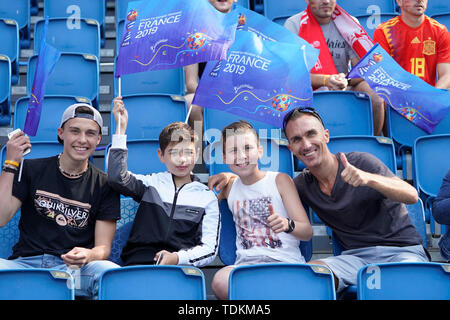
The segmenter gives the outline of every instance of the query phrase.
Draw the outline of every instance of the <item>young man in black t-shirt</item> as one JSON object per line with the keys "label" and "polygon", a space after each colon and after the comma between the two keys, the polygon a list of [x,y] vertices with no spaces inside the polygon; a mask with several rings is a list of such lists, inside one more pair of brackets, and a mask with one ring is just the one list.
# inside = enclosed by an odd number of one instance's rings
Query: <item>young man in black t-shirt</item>
{"label": "young man in black t-shirt", "polygon": [[106,174],[89,163],[89,159],[101,139],[102,118],[99,112],[87,104],[75,104],[66,109],[57,132],[59,141],[64,145],[63,153],[57,156],[24,161],[20,183],[17,178],[23,151],[31,147],[29,138],[21,132],[12,137],[7,144],[7,155],[0,178],[0,226],[5,226],[20,208],[21,216],[19,224],[20,235],[18,243],[14,246],[12,255],[8,260],[0,259],[0,269],[21,268],[49,268],[73,271],[73,275],[80,278],[74,281],[78,286],[75,294],[97,298],[97,280],[102,272],[118,265],[106,260],[109,256],[112,242],[115,232],[116,220],[120,218],[120,199],[118,194],[108,186]]}

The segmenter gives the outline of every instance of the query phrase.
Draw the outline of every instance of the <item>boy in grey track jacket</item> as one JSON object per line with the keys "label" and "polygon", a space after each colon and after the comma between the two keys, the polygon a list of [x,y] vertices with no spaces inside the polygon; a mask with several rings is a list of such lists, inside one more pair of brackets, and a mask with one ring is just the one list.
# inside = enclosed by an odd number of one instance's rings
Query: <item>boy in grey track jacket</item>
{"label": "boy in grey track jacket", "polygon": [[[154,264],[158,259],[161,265],[192,265],[198,267],[206,265],[213,261],[217,253],[220,233],[220,218],[217,197],[208,187],[199,182],[191,173],[199,153],[195,148],[196,137],[194,131],[187,125],[181,122],[172,123],[163,129],[159,138],[160,148],[158,152],[158,157],[167,167],[167,171],[146,175],[135,175],[127,170],[126,128],[128,121],[128,114],[122,100],[119,96],[114,101],[113,113],[117,124],[120,113],[120,122],[112,139],[112,145],[109,152],[108,177],[110,185],[123,195],[132,197],[139,205],[130,235],[126,245],[123,249],[121,257],[125,265]],[[141,155],[144,157],[152,155]]]}

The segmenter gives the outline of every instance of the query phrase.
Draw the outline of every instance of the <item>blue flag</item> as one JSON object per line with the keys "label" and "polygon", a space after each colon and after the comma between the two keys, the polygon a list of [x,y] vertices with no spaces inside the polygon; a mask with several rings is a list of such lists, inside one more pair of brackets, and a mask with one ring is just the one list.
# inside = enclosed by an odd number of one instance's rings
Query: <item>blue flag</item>
{"label": "blue flag", "polygon": [[359,62],[348,74],[348,78],[363,78],[376,93],[381,97],[396,111],[414,124],[428,133],[431,134],[437,125],[450,111],[450,93],[445,90],[438,89],[428,84],[416,76],[406,71],[377,43]]}
{"label": "blue flag", "polygon": [[264,40],[288,43],[293,44],[297,44],[301,46],[306,45],[307,49],[306,54],[306,64],[309,71],[316,63],[318,56],[318,50],[313,48],[309,43],[297,35],[280,25],[273,22],[264,16],[259,14],[254,11],[250,10],[239,5],[235,5],[233,11],[237,12],[238,16],[238,23],[237,30],[252,32]]}
{"label": "blue flag", "polygon": [[40,47],[35,69],[34,77],[28,107],[26,118],[23,131],[30,136],[35,136],[39,125],[42,108],[42,104],[45,94],[45,88],[46,82],[49,76],[60,57],[61,54],[59,50],[46,43],[46,38],[48,26],[48,17],[46,17],[44,27],[42,33]]}
{"label": "blue flag", "polygon": [[[194,97],[193,104],[225,111],[247,118],[267,123],[281,128],[284,115],[294,108],[301,106],[312,106],[312,90],[309,71],[317,59],[318,51],[308,44],[300,45],[265,40],[255,32],[241,31],[237,30],[235,41],[229,51],[227,59],[216,62],[208,62]],[[306,61],[314,61],[310,67],[306,67]]]}
{"label": "blue flag", "polygon": [[151,1],[141,1],[129,2],[127,18],[126,17],[116,68],[116,77],[125,74],[154,70],[169,69],[211,60],[217,60],[225,58],[228,49],[233,42],[237,24],[237,17],[233,14],[224,14],[218,11],[206,0],[185,1],[175,0],[153,0]]}

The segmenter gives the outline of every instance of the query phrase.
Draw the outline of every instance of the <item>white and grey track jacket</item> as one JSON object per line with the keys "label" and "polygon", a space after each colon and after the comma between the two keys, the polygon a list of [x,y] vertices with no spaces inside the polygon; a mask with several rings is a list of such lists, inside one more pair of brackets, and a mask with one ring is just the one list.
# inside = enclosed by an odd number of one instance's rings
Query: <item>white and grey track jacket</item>
{"label": "white and grey track jacket", "polygon": [[220,217],[217,196],[203,184],[197,181],[185,184],[177,190],[171,173],[163,172],[147,175],[135,175],[127,170],[127,159],[126,136],[113,135],[108,161],[108,177],[110,185],[123,195],[132,197],[139,205],[131,232],[126,245],[123,249],[121,257],[125,265],[152,264],[155,254],[161,250],[178,253],[179,259],[179,265],[192,265],[198,267],[204,266],[212,262],[217,254],[220,234]]}

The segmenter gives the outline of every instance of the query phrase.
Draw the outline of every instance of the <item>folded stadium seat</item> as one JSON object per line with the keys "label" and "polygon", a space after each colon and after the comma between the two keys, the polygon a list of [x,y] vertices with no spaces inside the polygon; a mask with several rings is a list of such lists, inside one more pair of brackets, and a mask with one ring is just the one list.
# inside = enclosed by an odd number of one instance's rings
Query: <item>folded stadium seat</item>
{"label": "folded stadium seat", "polygon": [[305,1],[291,0],[285,0],[281,1],[273,0],[264,0],[263,2],[264,14],[267,18],[279,24],[283,25],[285,20],[290,17],[306,9],[307,5]]}
{"label": "folded stadium seat", "polygon": [[238,266],[231,271],[229,278],[229,300],[334,300],[336,298],[332,273],[327,267],[318,265],[298,264],[265,264]]}
{"label": "folded stadium seat", "polygon": [[[127,164],[128,170],[135,174],[148,174],[167,171],[166,166],[162,163],[160,161],[157,155],[157,151],[159,148],[159,140],[141,139],[137,139],[135,140],[127,140],[127,144],[128,154]],[[105,150],[105,173],[108,169],[108,152],[111,147],[109,143]]]}
{"label": "folded stadium seat", "polygon": [[0,258],[4,259],[8,259],[11,255],[13,246],[18,242],[19,238],[19,230],[18,226],[21,214],[20,208],[12,219],[8,223],[8,224],[0,229]]}
{"label": "folded stadium seat", "polygon": [[[447,27],[447,31],[450,27],[450,7],[448,10],[449,12],[437,14],[434,14],[431,18],[435,19],[435,20],[444,25]],[[428,9],[426,13],[428,16]]]}
{"label": "folded stadium seat", "polygon": [[121,196],[120,201],[120,220],[117,221],[116,226],[116,232],[112,243],[110,256],[109,260],[117,264],[122,266],[123,262],[120,257],[123,248],[128,240],[133,224],[134,220],[139,204],[130,197]]}
{"label": "folded stadium seat", "polygon": [[[63,145],[56,141],[34,141],[32,143],[31,152],[25,156],[25,159],[29,159],[49,157],[57,155],[63,151]],[[6,144],[1,149],[0,153],[1,157],[1,164],[6,160]],[[55,134],[56,136],[56,129]]]}
{"label": "folded stadium seat", "polygon": [[337,3],[347,12],[351,15],[354,16],[382,13],[395,13],[395,0],[360,0],[356,1],[352,0],[339,0]]}
{"label": "folded stadium seat", "polygon": [[[186,108],[186,103],[183,97],[179,96],[174,96],[167,94],[139,94],[134,95],[123,95],[123,101],[128,112],[127,139],[151,139],[158,140],[160,132],[169,124],[176,121],[185,122],[187,113]],[[112,114],[113,102],[111,103],[111,117],[110,130],[112,134],[115,134],[116,128],[116,123]]]}
{"label": "folded stadium seat", "polygon": [[426,10],[426,15],[433,17],[434,15],[446,13],[450,13],[450,4],[448,1],[444,0],[437,0],[433,1],[428,1],[428,4]]}
{"label": "folded stadium seat", "polygon": [[216,140],[220,139],[221,132],[223,128],[232,123],[240,120],[244,120],[250,123],[257,132],[260,138],[281,138],[281,129],[275,126],[262,122],[255,120],[245,118],[225,111],[219,110],[212,108],[204,108],[203,113],[204,139],[207,143],[211,143]]}
{"label": "folded stadium seat", "polygon": [[450,167],[448,160],[450,156],[450,134],[444,134],[440,135],[433,135],[417,138],[414,144],[412,157],[414,170],[413,179],[415,187],[418,189],[420,198],[424,201],[426,222],[430,221],[431,233],[435,234],[435,224],[431,212],[432,202],[438,193],[443,179]]}
{"label": "folded stadium seat", "polygon": [[[226,199],[219,202],[219,206],[221,222],[220,240],[219,247],[219,251],[218,253],[221,261],[226,265],[233,265],[236,259],[236,229],[232,214],[228,207],[227,201]],[[309,241],[300,241],[300,250],[307,263],[311,259],[312,255],[312,239]]]}
{"label": "folded stadium seat", "polygon": [[375,30],[378,25],[392,18],[396,17],[399,13],[375,13],[373,14],[359,15],[356,17],[358,20],[360,24],[365,30],[372,39]]}
{"label": "folded stadium seat", "polygon": [[373,124],[372,107],[370,97],[366,94],[362,92],[348,91],[325,91],[321,92],[314,92],[313,97],[314,107],[322,118],[326,129],[329,129],[331,136],[362,135],[373,135]]}
{"label": "folded stadium seat", "polygon": [[[29,136],[31,142],[38,141],[57,141],[57,137],[56,128],[59,127],[62,115],[65,109],[72,104],[84,102],[90,104],[89,100],[82,98],[77,99],[76,97],[70,96],[45,96],[42,102],[42,115],[40,119],[38,129],[35,136]],[[20,97],[15,104],[15,111],[13,121],[13,129],[21,128],[23,131],[28,108],[29,97]]]}
{"label": "folded stadium seat", "polygon": [[0,39],[2,39],[2,45],[0,48],[0,55],[4,55],[8,56],[11,62],[11,85],[18,84],[20,75],[19,72],[19,59],[20,55],[19,38],[19,29],[18,25],[16,21],[11,19],[0,19]]}
{"label": "folded stadium seat", "polygon": [[392,263],[374,264],[368,265],[360,269],[358,276],[357,294],[359,300],[450,300],[450,264],[433,263],[429,262],[426,263],[412,262],[410,263]]}
{"label": "folded stadium seat", "polygon": [[[149,94],[156,93],[177,95],[184,96],[185,89],[184,76],[184,72],[183,68],[172,68],[174,69],[159,70],[142,72],[124,75],[121,76],[122,96],[137,94]],[[118,96],[118,78],[114,77],[114,95]]]}
{"label": "folded stadium seat", "polygon": [[12,269],[8,270],[0,270],[0,300],[74,300],[74,291],[75,285],[74,280],[70,273],[61,270],[47,269]]}
{"label": "folded stadium seat", "polygon": [[[99,98],[99,61],[96,56],[88,54],[66,53],[61,53],[61,56],[47,80],[46,85],[46,95],[70,95],[90,100],[95,108],[98,108]],[[31,90],[34,78],[34,73],[38,56],[34,55],[28,59],[27,86],[27,95],[30,95]]]}
{"label": "folded stadium seat", "polygon": [[30,0],[15,0],[13,1],[0,1],[0,19],[11,19],[16,20],[19,27],[20,41],[20,48],[29,48],[30,46]]}
{"label": "folded stadium seat", "polygon": [[189,266],[167,265],[147,265],[145,266],[133,266],[107,270],[100,276],[99,283],[99,300],[205,300],[206,296],[205,281],[203,272],[198,268]]}
{"label": "folded stadium seat", "polygon": [[6,56],[0,54],[0,126],[9,126],[11,121],[11,112],[10,108],[11,94],[11,64],[10,59]]}
{"label": "folded stadium seat", "polygon": [[[398,162],[397,167],[403,169],[403,175],[406,179],[406,173],[407,158],[411,153],[412,148],[416,139],[423,136],[430,136],[426,132],[415,125],[397,112],[392,108],[388,108],[387,115],[388,134],[394,141],[396,146],[397,162]],[[450,113],[434,128],[433,135],[438,134],[450,134]]]}
{"label": "folded stadium seat", "polygon": [[99,24],[100,28],[101,47],[104,47],[105,41],[105,17],[106,5],[105,0],[44,0],[44,16],[47,16],[51,18],[59,18],[66,17],[72,19],[83,18],[96,20]]}
{"label": "folded stadium seat", "polygon": [[[294,178],[294,170],[293,157],[287,146],[287,142],[285,139],[269,138],[260,138],[260,144],[263,148],[263,155],[259,162],[259,166],[260,170],[283,172]],[[230,172],[228,165],[223,163],[222,154],[222,143],[219,139],[205,147],[204,154],[205,165],[208,170],[210,175],[214,175],[223,172]]]}
{"label": "folded stadium seat", "polygon": [[[62,52],[78,53],[95,55],[100,60],[100,28],[98,23],[96,20],[88,19],[81,19],[74,21],[73,19],[61,18],[51,18],[49,21],[47,33],[46,42]],[[38,54],[42,35],[42,31],[46,21],[42,19],[36,22],[34,28],[34,54]]]}

